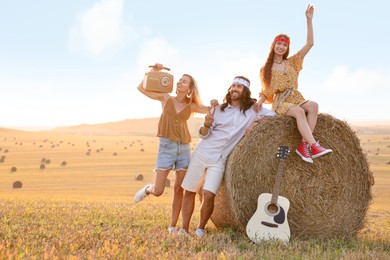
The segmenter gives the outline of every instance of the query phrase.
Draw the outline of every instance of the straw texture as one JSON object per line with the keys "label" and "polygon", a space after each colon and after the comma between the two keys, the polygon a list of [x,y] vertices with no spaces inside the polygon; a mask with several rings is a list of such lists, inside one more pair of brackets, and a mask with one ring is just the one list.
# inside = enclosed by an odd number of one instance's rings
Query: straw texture
{"label": "straw texture", "polygon": [[301,138],[297,128],[295,119],[284,116],[277,116],[263,119],[259,125],[254,128],[253,132],[242,139],[229,156],[222,185],[216,197],[214,211],[210,220],[218,227],[224,227],[229,226],[245,233],[247,223],[257,209],[257,198],[262,193],[272,193],[279,160],[276,156],[278,146],[288,146],[291,151],[286,161],[279,195],[287,198],[291,204],[287,215],[292,237],[299,238],[330,238],[355,236],[364,224],[367,211],[372,199],[371,190],[374,180],[356,134],[347,123],[326,114],[320,114],[313,135],[324,147],[333,149],[333,153],[315,159],[313,164],[305,162],[295,153],[295,148],[299,145]]}

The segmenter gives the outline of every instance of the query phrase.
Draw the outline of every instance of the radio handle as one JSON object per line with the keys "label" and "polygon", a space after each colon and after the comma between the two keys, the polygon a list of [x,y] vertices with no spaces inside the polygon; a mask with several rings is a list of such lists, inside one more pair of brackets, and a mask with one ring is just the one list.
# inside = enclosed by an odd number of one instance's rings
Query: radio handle
{"label": "radio handle", "polygon": [[[170,68],[165,67],[161,68],[164,69],[168,71],[170,71]],[[151,68],[156,67],[154,65],[150,65],[149,68]]]}

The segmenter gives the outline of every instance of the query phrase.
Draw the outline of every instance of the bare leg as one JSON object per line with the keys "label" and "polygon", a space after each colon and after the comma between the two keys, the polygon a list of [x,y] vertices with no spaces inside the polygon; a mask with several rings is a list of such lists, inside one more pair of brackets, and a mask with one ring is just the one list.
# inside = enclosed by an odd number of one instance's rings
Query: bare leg
{"label": "bare leg", "polygon": [[194,210],[195,204],[195,199],[196,193],[185,190],[184,193],[184,195],[182,207],[182,228],[189,232],[189,227],[191,218]]}
{"label": "bare leg", "polygon": [[163,194],[165,187],[166,180],[170,170],[156,170],[155,173],[155,177],[154,184],[146,189],[146,194],[151,194],[157,197],[161,196]]}
{"label": "bare leg", "polygon": [[174,227],[175,227],[177,223],[180,213],[182,207],[183,197],[183,191],[184,191],[181,185],[186,173],[186,169],[183,170],[177,171],[176,172],[176,176],[174,186],[174,191],[172,205],[171,225],[169,226]]}
{"label": "bare leg", "polygon": [[200,221],[198,227],[198,228],[203,229],[204,229],[213,212],[214,208],[214,200],[216,195],[213,193],[207,190],[203,190],[203,199],[200,211]]}
{"label": "bare leg", "polygon": [[297,106],[290,108],[286,114],[287,115],[295,118],[296,120],[298,129],[304,141],[305,141],[311,145],[316,142],[313,136],[312,131],[308,123],[305,110],[301,107]]}
{"label": "bare leg", "polygon": [[312,101],[307,101],[309,102],[304,103],[301,107],[305,110],[306,114],[307,121],[312,133],[313,133],[315,127],[317,122],[319,108],[317,103]]}

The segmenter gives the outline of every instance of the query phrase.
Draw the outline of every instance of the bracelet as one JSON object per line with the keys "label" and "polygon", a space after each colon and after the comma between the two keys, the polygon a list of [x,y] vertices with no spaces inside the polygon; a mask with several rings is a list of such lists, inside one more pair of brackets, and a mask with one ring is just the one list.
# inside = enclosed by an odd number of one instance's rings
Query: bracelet
{"label": "bracelet", "polygon": [[207,128],[210,128],[211,126],[212,125],[207,126],[204,122],[204,125],[203,126]]}

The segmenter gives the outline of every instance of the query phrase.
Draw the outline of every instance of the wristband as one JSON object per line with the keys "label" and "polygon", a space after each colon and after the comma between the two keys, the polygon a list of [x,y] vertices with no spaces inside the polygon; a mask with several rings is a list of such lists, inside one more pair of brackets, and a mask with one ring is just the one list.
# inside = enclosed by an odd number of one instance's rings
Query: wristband
{"label": "wristband", "polygon": [[208,126],[204,123],[204,127],[208,128],[212,127],[210,126],[212,125]]}

